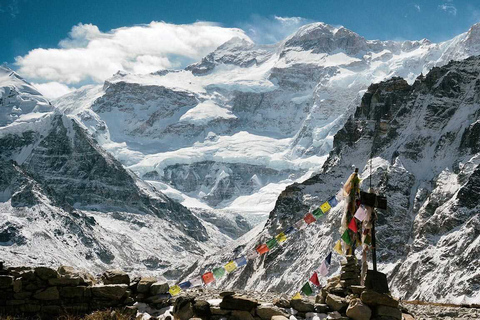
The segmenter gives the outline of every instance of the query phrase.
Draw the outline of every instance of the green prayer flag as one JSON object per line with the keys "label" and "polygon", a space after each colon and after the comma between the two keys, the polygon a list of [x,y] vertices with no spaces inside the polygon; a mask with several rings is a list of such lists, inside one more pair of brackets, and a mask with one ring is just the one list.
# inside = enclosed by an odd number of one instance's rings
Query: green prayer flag
{"label": "green prayer flag", "polygon": [[351,240],[349,234],[348,229],[346,230],[345,231],[341,237],[345,243],[349,245],[351,244]]}
{"label": "green prayer flag", "polygon": [[319,218],[324,215],[324,214],[320,207],[318,208],[312,212],[312,215],[316,218],[318,219]]}
{"label": "green prayer flag", "polygon": [[225,273],[225,269],[223,267],[220,267],[216,268],[212,270],[213,274],[214,275],[216,279],[221,278]]}
{"label": "green prayer flag", "polygon": [[270,249],[276,246],[277,244],[277,240],[274,238],[272,238],[272,239],[266,242],[266,244],[268,248],[269,249]]}
{"label": "green prayer flag", "polygon": [[301,289],[302,293],[303,293],[307,296],[309,296],[313,294],[313,291],[309,283],[307,281]]}

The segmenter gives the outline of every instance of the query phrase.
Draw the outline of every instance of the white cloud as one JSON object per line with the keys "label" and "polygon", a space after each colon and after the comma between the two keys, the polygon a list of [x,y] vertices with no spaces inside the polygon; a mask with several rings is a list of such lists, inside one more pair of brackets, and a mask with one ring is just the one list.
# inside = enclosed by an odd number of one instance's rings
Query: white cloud
{"label": "white cloud", "polygon": [[252,15],[251,21],[245,23],[241,23],[240,26],[246,32],[249,37],[257,43],[270,44],[279,42],[298,30],[298,28],[314,21],[299,17],[283,17],[275,16],[268,18],[256,15]]}
{"label": "white cloud", "polygon": [[40,93],[44,96],[49,99],[54,99],[59,97],[65,94],[72,92],[74,89],[67,86],[67,85],[57,82],[48,82],[46,83],[32,83]]}
{"label": "white cloud", "polygon": [[421,12],[421,9],[420,5],[416,4],[414,4],[415,9],[419,12]]}
{"label": "white cloud", "polygon": [[91,81],[102,82],[120,70],[137,73],[146,73],[168,68],[181,67],[182,63],[196,61],[233,37],[247,38],[243,30],[232,28],[224,28],[213,23],[201,22],[184,25],[178,25],[161,22],[151,22],[150,24],[114,29],[105,33],[100,31],[97,26],[90,24],[79,24],[73,27],[68,38],[60,41],[59,48],[44,49],[40,48],[32,50],[26,55],[15,58],[19,73],[28,78],[35,79],[39,82],[50,81],[74,84]]}
{"label": "white cloud", "polygon": [[445,3],[443,4],[438,6],[438,8],[454,16],[456,16],[457,12],[457,10],[455,6],[453,4],[449,3]]}

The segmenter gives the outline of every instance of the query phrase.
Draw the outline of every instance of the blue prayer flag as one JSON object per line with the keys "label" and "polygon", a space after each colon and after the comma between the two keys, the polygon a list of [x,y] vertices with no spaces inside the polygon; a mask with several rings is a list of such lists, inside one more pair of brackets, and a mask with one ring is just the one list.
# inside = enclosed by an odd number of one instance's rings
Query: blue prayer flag
{"label": "blue prayer flag", "polygon": [[288,227],[284,232],[284,234],[289,234],[294,233],[296,229],[292,226]]}
{"label": "blue prayer flag", "polygon": [[190,281],[185,281],[187,282],[180,283],[178,286],[183,290],[187,289],[191,287],[191,285]]}
{"label": "blue prayer flag", "polygon": [[331,207],[335,207],[338,203],[338,202],[335,196],[331,197],[328,201],[328,203],[329,203]]}
{"label": "blue prayer flag", "polygon": [[330,265],[331,265],[331,261],[332,253],[331,251],[326,258],[325,261]]}
{"label": "blue prayer flag", "polygon": [[243,266],[247,264],[247,260],[246,260],[245,256],[242,256],[234,260],[235,264],[236,262],[237,267],[239,267]]}

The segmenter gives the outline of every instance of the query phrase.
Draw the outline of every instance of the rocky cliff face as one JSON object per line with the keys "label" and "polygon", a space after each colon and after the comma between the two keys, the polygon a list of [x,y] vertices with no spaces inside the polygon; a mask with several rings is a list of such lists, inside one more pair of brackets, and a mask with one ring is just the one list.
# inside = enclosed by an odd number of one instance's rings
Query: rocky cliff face
{"label": "rocky cliff face", "polygon": [[[227,240],[212,225],[201,220],[186,208],[146,183],[122,166],[119,161],[103,150],[93,138],[75,120],[55,111],[51,112],[34,107],[30,114],[20,116],[0,129],[0,209],[2,220],[0,227],[0,243],[3,247],[2,258],[12,263],[32,262],[48,264],[66,262],[91,267],[95,272],[112,266],[153,270],[158,273],[173,272],[180,265],[184,265],[187,253],[194,255],[202,255],[216,247],[217,242]],[[1,83],[3,92],[20,92],[21,88],[30,86],[10,70],[2,69],[10,81]],[[26,105],[34,104],[40,100],[38,92],[33,95],[23,92],[21,97],[14,97],[9,94],[10,104],[4,104],[2,110],[14,110],[11,105],[21,101]]]}
{"label": "rocky cliff face", "polygon": [[[238,199],[246,198],[266,217],[271,210],[278,193],[284,185],[303,180],[319,170],[332,146],[334,134],[340,129],[359,103],[362,95],[371,83],[397,76],[404,78],[411,85],[420,73],[425,73],[433,67],[480,53],[478,45],[478,25],[451,40],[436,44],[427,40],[402,42],[369,40],[343,27],[335,27],[322,23],[314,23],[303,27],[282,42],[268,46],[261,46],[245,39],[232,39],[197,63],[182,70],[165,70],[147,75],[138,75],[119,73],[105,82],[104,86],[85,88],[57,100],[55,104],[84,124],[101,145],[141,177],[167,183],[177,191],[198,200],[194,206],[203,205],[225,212],[249,213],[249,208],[241,208],[235,204]],[[206,162],[214,162],[229,169],[229,176],[240,176],[249,181],[261,176],[259,189],[233,182],[204,184],[183,182],[186,166],[192,173],[188,178],[190,182],[200,171],[204,171]],[[223,171],[210,166],[209,179],[223,182]],[[244,170],[244,166],[251,166],[251,173]],[[273,205],[267,206],[261,203],[267,200]],[[284,172],[293,173],[285,178]],[[185,205],[193,206],[185,200]]]}
{"label": "rocky cliff face", "polygon": [[[264,242],[293,224],[312,208],[319,205],[338,191],[355,167],[359,167],[364,189],[368,189],[370,181],[377,192],[388,196],[388,211],[379,211],[377,224],[378,254],[381,270],[387,273],[392,293],[402,298],[440,301],[473,302],[479,299],[480,287],[478,265],[480,232],[479,199],[479,156],[476,137],[480,113],[480,57],[473,57],[463,61],[450,63],[446,66],[433,68],[425,77],[421,76],[411,85],[399,77],[369,86],[355,112],[335,136],[332,150],[320,173],[302,183],[292,184],[281,193],[263,231],[252,240],[247,238],[220,257],[212,257],[194,271],[195,274],[241,254],[251,252],[257,244]],[[343,210],[343,202],[313,225],[292,235],[291,239],[267,254],[252,261],[241,271],[233,273],[220,283],[221,286],[292,291],[298,289],[307,278],[321,263],[340,236],[338,231]],[[339,257],[334,255],[332,271],[338,269]]]}

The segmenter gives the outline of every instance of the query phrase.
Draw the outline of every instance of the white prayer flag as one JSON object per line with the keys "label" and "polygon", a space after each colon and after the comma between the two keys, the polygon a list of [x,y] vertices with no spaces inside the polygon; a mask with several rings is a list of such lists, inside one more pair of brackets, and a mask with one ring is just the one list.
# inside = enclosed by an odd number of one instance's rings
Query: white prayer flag
{"label": "white prayer flag", "polygon": [[357,210],[354,216],[356,218],[360,221],[363,221],[366,217],[367,214],[364,206],[362,204]]}

